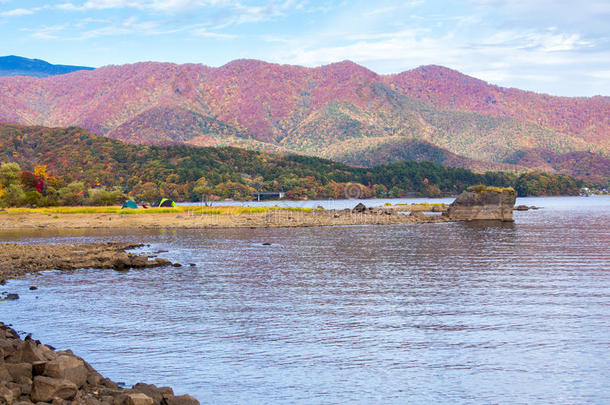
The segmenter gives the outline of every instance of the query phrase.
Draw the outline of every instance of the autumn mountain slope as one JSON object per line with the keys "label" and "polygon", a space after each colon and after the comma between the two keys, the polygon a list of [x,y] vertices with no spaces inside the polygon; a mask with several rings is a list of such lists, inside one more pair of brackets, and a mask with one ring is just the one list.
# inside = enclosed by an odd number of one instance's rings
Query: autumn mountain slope
{"label": "autumn mountain slope", "polygon": [[415,155],[419,159],[482,170],[534,168],[573,174],[590,179],[607,176],[610,150],[610,97],[577,98],[555,97],[493,86],[455,71],[437,66],[422,67],[396,75],[382,76],[349,61],[315,68],[272,64],[251,60],[238,60],[218,68],[190,64],[144,63],[107,67],[41,79],[22,77],[0,77],[0,121],[32,125],[59,126],[81,126],[95,133],[137,144],[183,144],[201,146],[230,145],[265,151],[302,153],[362,165],[373,165]]}

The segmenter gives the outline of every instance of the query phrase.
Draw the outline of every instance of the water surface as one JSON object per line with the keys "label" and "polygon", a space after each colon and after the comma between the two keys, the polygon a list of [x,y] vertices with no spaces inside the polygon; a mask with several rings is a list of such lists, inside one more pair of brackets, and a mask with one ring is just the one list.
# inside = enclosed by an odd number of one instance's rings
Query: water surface
{"label": "water surface", "polygon": [[468,223],[303,228],[151,231],[135,234],[131,231],[1,232],[2,240],[59,243],[102,240],[138,241],[151,245],[141,249],[147,252],[167,250],[159,255],[186,265],[181,268],[162,268],[121,273],[110,270],[51,272],[10,283],[4,288],[22,295],[20,301],[0,303],[1,319],[59,348],[71,348],[112,379],[130,384],[140,381],[173,386],[177,392],[193,394],[203,403],[450,403],[605,403],[610,396],[610,262],[610,198],[521,198],[518,204],[543,206],[542,210],[515,213],[515,224]]}

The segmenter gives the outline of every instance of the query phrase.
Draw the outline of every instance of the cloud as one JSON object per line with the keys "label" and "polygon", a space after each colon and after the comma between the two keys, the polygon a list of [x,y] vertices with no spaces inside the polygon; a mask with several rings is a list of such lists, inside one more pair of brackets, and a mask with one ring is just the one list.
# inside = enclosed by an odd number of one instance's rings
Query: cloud
{"label": "cloud", "polygon": [[599,70],[601,71],[597,71],[591,72],[588,74],[589,76],[597,79],[601,79],[610,80],[610,70]]}
{"label": "cloud", "polygon": [[29,9],[19,8],[17,9],[10,10],[8,11],[0,12],[0,17],[13,17],[18,16],[29,15],[34,14],[34,11]]}
{"label": "cloud", "polygon": [[218,39],[234,39],[238,37],[238,35],[213,32],[208,31],[206,28],[196,28],[192,30],[191,29],[191,34],[198,37]]}
{"label": "cloud", "polygon": [[30,31],[33,33],[29,36],[35,39],[40,39],[44,40],[57,39],[58,37],[57,33],[64,31],[67,27],[66,23],[61,25],[43,26],[39,28],[33,29],[24,29],[24,31]]}

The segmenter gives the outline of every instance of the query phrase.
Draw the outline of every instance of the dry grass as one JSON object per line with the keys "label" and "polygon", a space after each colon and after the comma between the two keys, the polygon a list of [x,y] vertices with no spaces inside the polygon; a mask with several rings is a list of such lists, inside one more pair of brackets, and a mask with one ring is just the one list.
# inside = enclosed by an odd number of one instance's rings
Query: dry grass
{"label": "dry grass", "polygon": [[48,215],[65,214],[111,214],[128,215],[151,214],[182,213],[216,215],[233,215],[259,213],[265,213],[271,210],[285,210],[295,212],[309,212],[321,210],[317,209],[294,207],[248,207],[232,206],[216,207],[194,206],[182,206],[167,208],[154,208],[122,209],[117,206],[87,207],[74,207],[66,206],[64,207],[32,208],[8,208],[0,213],[16,214],[29,213],[39,213]]}

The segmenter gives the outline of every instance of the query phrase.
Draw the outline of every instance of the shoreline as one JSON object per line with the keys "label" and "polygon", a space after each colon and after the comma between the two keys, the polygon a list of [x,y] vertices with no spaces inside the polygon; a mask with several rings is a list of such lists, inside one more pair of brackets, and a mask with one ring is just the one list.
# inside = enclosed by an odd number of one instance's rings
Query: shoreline
{"label": "shoreline", "polygon": [[251,212],[225,213],[213,208],[208,211],[198,211],[196,207],[188,207],[172,212],[147,212],[143,211],[131,212],[68,213],[21,212],[7,212],[0,214],[0,229],[80,229],[84,228],[99,229],[186,229],[296,227],[349,225],[378,225],[441,222],[450,222],[449,218],[439,215],[427,215],[423,212],[441,213],[445,208],[433,208],[438,206],[425,206],[421,206],[360,208],[337,210],[306,210],[272,209],[266,208],[265,212]]}
{"label": "shoreline", "polygon": [[30,273],[51,270],[60,270],[67,271],[90,268],[124,270],[131,268],[147,268],[173,265],[169,260],[150,256],[144,254],[138,255],[126,252],[128,250],[141,247],[139,243],[99,242],[97,243],[73,244],[32,244],[0,243],[0,282],[11,279],[15,279]]}
{"label": "shoreline", "polygon": [[[69,350],[56,351],[53,347],[32,339],[30,333],[22,340],[17,332],[8,325],[0,321],[0,403],[13,404],[60,404],[125,405],[135,404],[152,405],[199,405],[198,401],[188,394],[176,395],[171,387],[160,387],[140,382],[130,388],[126,388],[100,374],[86,361]],[[68,271],[89,268],[122,270],[176,265],[165,259],[125,252],[144,245],[132,243],[105,243],[81,244],[28,244],[0,243],[0,285],[4,286],[7,279],[17,279],[27,274],[50,270]],[[19,295],[6,292],[5,296],[0,297],[0,301],[13,301],[19,299]]]}
{"label": "shoreline", "polygon": [[70,350],[59,350],[33,339],[29,333],[23,340],[11,326],[0,322],[0,352],[2,360],[0,364],[0,403],[25,405],[46,404],[129,405],[133,404],[150,405],[199,405],[198,401],[190,395],[175,395],[171,387],[158,387],[152,384],[138,383],[129,388],[123,388],[116,382],[104,377],[82,358],[76,355]]}

